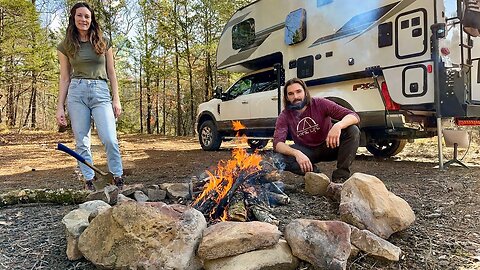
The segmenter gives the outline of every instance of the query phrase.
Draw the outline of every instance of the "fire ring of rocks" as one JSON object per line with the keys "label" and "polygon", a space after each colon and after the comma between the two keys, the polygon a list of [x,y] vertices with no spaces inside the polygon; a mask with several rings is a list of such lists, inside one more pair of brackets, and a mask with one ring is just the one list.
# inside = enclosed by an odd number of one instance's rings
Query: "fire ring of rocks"
{"label": "fire ring of rocks", "polygon": [[[235,149],[230,161],[221,161],[214,173],[207,172],[205,179],[187,184],[165,184],[146,188],[141,185],[127,186],[121,193],[115,186],[108,186],[103,190],[90,194],[88,201],[66,215],[62,221],[66,228],[67,242],[67,256],[71,261],[84,257],[99,267],[110,269],[202,269],[210,270],[237,269],[297,269],[301,260],[307,262],[317,269],[346,269],[348,259],[361,251],[369,255],[397,262],[401,257],[401,249],[386,240],[394,233],[404,230],[414,222],[415,216],[410,206],[401,198],[388,191],[382,181],[371,175],[356,173],[343,184],[331,183],[325,174],[307,173],[305,177],[305,191],[312,195],[327,196],[339,202],[339,221],[299,219],[293,220],[280,233],[277,219],[269,212],[270,207],[281,204],[288,204],[289,198],[267,162],[257,153],[249,154],[241,149]],[[169,205],[161,202],[167,196],[181,202]]]}

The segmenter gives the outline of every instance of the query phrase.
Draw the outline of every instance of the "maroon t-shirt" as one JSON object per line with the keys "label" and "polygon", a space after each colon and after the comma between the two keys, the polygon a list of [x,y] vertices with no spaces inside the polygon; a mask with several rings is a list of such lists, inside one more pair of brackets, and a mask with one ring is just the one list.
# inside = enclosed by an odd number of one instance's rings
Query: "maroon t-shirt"
{"label": "maroon t-shirt", "polygon": [[275,147],[278,142],[285,142],[288,134],[290,134],[295,144],[314,147],[320,145],[325,141],[328,133],[332,126],[332,119],[340,120],[348,114],[352,114],[359,118],[356,113],[324,98],[312,98],[310,105],[307,105],[306,110],[302,113],[296,110],[283,109],[276,122],[276,126],[275,130],[273,143]]}

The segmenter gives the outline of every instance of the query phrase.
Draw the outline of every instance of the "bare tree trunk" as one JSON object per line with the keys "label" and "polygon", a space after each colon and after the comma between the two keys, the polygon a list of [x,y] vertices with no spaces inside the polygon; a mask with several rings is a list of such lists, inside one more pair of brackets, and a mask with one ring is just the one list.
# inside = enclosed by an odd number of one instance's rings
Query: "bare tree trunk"
{"label": "bare tree trunk", "polygon": [[147,119],[146,123],[147,127],[147,132],[148,134],[152,134],[152,128],[151,124],[152,116],[152,102],[150,80],[151,82],[151,75],[149,71],[147,71],[146,74],[146,87],[147,107]]}
{"label": "bare tree trunk", "polygon": [[[159,97],[160,93],[159,89],[160,81],[160,77],[159,72],[157,71],[155,81],[156,92],[155,99],[155,125],[156,133],[159,134]],[[159,69],[160,65],[159,58],[157,61],[157,70],[160,70]]]}
{"label": "bare tree trunk", "polygon": [[13,82],[12,84],[11,80],[8,80],[7,83],[8,83],[7,88],[7,126],[12,127],[16,125],[15,120],[14,97],[15,96]]}
{"label": "bare tree trunk", "polygon": [[29,118],[30,120],[30,115],[32,106],[33,94],[34,96],[33,88],[30,96],[29,103],[27,109],[27,113],[26,113],[24,122],[22,126],[25,127],[27,126],[28,122]]}
{"label": "bare tree trunk", "polygon": [[[176,79],[177,109],[177,118],[176,131],[176,135],[179,136],[182,134],[182,124],[181,93],[180,80],[179,59],[179,53],[178,38],[176,34],[174,35],[175,57],[175,61]],[[173,16],[177,16],[178,12],[177,7],[177,0],[175,0],[174,3],[174,7],[175,15]],[[178,19],[176,18],[175,17],[174,29],[177,30],[178,23]]]}
{"label": "bare tree trunk", "polygon": [[[31,124],[30,127],[32,128],[36,128],[36,109],[37,95],[36,76],[34,72],[33,72],[32,76],[31,91],[31,95],[29,101],[28,108],[23,125],[23,127],[26,127],[29,119],[31,120]],[[31,118],[30,119],[30,114],[31,114]]]}
{"label": "bare tree trunk", "polygon": [[36,128],[37,126],[36,111],[37,113],[37,91],[38,93],[37,86],[37,79],[35,74],[33,77],[32,86],[32,90],[31,109],[32,113],[31,118],[31,128]]}
{"label": "bare tree trunk", "polygon": [[143,133],[143,96],[143,92],[142,87],[143,89],[142,79],[143,81],[142,74],[142,59],[140,56],[139,71],[139,86],[140,100],[139,98],[140,106],[139,110],[140,116],[140,133]]}
{"label": "bare tree trunk", "polygon": [[162,103],[163,117],[162,122],[163,120],[162,127],[162,131],[163,135],[166,135],[166,120],[167,116],[166,111],[166,76],[167,78],[166,71],[166,63],[167,59],[166,56],[166,52],[164,55],[163,70],[164,70],[163,83],[163,99]]}

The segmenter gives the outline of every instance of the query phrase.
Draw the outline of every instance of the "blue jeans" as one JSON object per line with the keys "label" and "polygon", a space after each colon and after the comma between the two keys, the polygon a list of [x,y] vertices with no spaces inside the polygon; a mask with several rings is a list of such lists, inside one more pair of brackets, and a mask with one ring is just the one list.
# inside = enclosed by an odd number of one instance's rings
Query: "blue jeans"
{"label": "blue jeans", "polygon": [[[116,127],[116,122],[113,111],[110,93],[107,83],[102,80],[78,79],[72,79],[69,86],[67,97],[67,107],[76,143],[76,152],[92,164],[91,141],[91,122],[92,116],[95,123],[99,137],[106,150],[109,171],[116,177],[123,175],[123,170],[121,157],[117,138]],[[93,170],[79,161],[80,170],[87,181],[93,178],[95,174]]]}

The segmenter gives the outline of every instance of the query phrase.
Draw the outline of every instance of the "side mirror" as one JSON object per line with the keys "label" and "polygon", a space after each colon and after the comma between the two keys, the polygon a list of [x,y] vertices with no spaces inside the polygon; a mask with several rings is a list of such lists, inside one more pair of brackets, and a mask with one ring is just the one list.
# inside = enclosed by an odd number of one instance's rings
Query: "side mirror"
{"label": "side mirror", "polygon": [[214,91],[213,97],[216,98],[221,99],[223,90],[221,86],[217,86]]}

